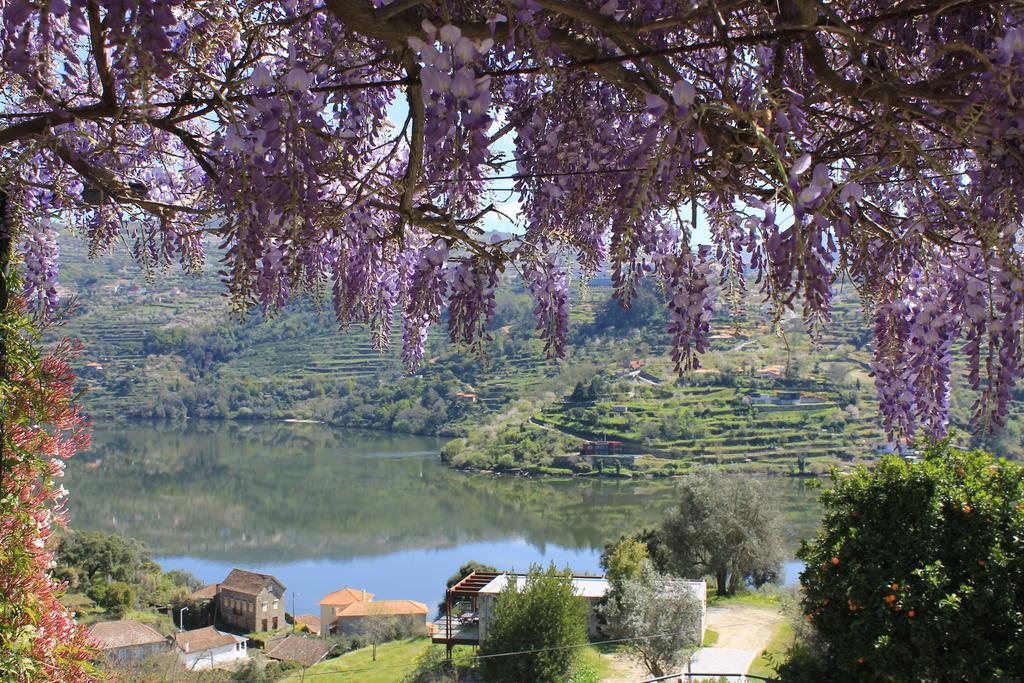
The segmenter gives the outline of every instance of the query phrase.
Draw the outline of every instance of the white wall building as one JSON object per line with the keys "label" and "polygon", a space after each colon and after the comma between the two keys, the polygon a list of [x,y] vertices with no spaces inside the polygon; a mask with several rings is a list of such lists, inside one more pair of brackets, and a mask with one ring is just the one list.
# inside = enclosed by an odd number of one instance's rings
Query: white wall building
{"label": "white wall building", "polygon": [[210,627],[175,633],[175,643],[178,649],[178,656],[187,670],[202,670],[246,660],[248,656],[245,637],[219,631]]}
{"label": "white wall building", "polygon": [[[588,635],[595,637],[599,635],[599,622],[596,608],[606,596],[611,588],[607,579],[603,577],[595,577],[573,576],[572,583],[574,593],[587,602],[590,607],[588,611]],[[510,580],[516,582],[516,588],[521,589],[526,578],[524,574],[503,573],[498,575],[485,586],[479,590],[479,636],[481,643],[486,636],[498,596]]]}

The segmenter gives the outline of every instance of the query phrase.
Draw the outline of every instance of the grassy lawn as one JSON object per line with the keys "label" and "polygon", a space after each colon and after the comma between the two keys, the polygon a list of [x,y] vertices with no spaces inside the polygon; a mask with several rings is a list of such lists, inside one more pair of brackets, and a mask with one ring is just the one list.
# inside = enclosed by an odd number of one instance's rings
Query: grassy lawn
{"label": "grassy lawn", "polygon": [[[415,665],[416,658],[425,652],[430,646],[430,639],[426,637],[419,637],[387,643],[377,646],[377,660],[372,662],[372,647],[365,647],[315,665],[306,671],[306,675],[317,674],[314,680],[320,683],[327,683],[333,681],[358,681],[362,683],[391,683],[401,680]],[[284,681],[301,681],[301,672],[288,677]]]}
{"label": "grassy lawn", "polygon": [[783,661],[785,651],[792,644],[794,637],[793,627],[789,621],[783,621],[776,629],[766,648],[756,660],[752,663],[748,673],[768,677],[776,676],[776,672],[772,662],[779,663]]}
{"label": "grassy lawn", "polygon": [[[579,659],[579,668],[587,671],[593,674],[593,680],[600,681],[608,677],[612,674],[612,663],[610,659],[602,656],[599,650],[594,647],[587,647],[582,650]],[[590,680],[585,675],[583,680]]]}
{"label": "grassy lawn", "polygon": [[706,647],[714,646],[717,642],[719,638],[719,633],[711,629],[707,629],[705,633],[702,645]]}
{"label": "grassy lawn", "polygon": [[[430,638],[418,637],[384,644],[377,647],[377,660],[372,662],[372,648],[365,647],[315,665],[306,671],[306,677],[313,677],[319,683],[341,682],[378,683],[392,683],[400,680],[415,667],[417,659],[431,648]],[[594,647],[587,647],[581,651],[578,668],[587,673],[580,679],[586,682],[602,680],[612,674],[612,663]],[[470,661],[475,652],[471,647],[456,647],[454,660],[463,670],[472,666]],[[302,673],[298,672],[282,680],[286,682],[302,681]]]}

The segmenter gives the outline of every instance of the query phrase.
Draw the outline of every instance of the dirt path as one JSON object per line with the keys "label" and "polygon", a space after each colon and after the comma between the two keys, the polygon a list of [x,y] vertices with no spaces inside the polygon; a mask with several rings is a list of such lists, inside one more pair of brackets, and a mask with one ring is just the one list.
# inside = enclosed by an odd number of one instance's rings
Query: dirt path
{"label": "dirt path", "polygon": [[726,607],[709,607],[707,611],[707,627],[718,633],[718,640],[713,647],[756,651],[759,653],[766,647],[779,624],[785,619],[779,609],[734,605]]}
{"label": "dirt path", "polygon": [[601,679],[602,683],[635,683],[649,677],[645,669],[634,660],[623,653],[601,655],[611,661],[611,675]]}
{"label": "dirt path", "polygon": [[[730,605],[726,607],[709,607],[707,613],[707,628],[718,633],[718,639],[712,649],[727,649],[735,651],[748,651],[747,660],[756,659],[768,644],[779,624],[785,619],[779,609],[746,606],[742,605]],[[602,655],[612,661],[612,674],[602,679],[603,683],[635,683],[650,676],[640,665],[623,653]]]}

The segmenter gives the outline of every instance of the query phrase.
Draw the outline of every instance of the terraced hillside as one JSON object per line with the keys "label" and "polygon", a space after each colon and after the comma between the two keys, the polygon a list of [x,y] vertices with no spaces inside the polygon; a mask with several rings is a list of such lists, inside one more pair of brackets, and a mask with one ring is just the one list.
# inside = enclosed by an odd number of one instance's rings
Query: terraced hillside
{"label": "terraced hillside", "polygon": [[[257,313],[243,319],[231,313],[216,275],[190,277],[173,268],[146,275],[125,255],[103,256],[87,262],[84,242],[65,235],[62,283],[79,302],[68,323],[52,332],[79,337],[86,347],[78,369],[86,388],[85,407],[95,417],[311,418],[351,426],[455,435],[486,431],[487,439],[469,439],[479,456],[464,463],[486,466],[517,456],[537,460],[517,464],[542,467],[573,453],[582,439],[620,439],[642,454],[641,468],[671,472],[700,463],[785,470],[821,469],[830,464],[869,458],[883,439],[869,369],[869,327],[852,288],[836,287],[833,319],[809,337],[797,315],[790,314],[774,326],[753,290],[738,311],[722,308],[714,319],[711,351],[703,358],[704,368],[680,379],[670,365],[660,294],[654,286],[642,288],[629,312],[612,303],[609,283],[599,280],[573,291],[569,352],[566,359],[547,359],[535,334],[530,299],[513,280],[501,287],[490,340],[472,353],[451,347],[444,339],[443,325],[432,331],[423,368],[412,376],[404,373],[395,350],[377,354],[363,329],[339,332],[329,311],[319,312],[313,302],[303,301],[269,318]],[[985,446],[1012,457],[1021,454],[1021,402],[1015,402],[1015,418],[1007,428],[985,440]],[[972,396],[957,389],[952,399],[955,424],[967,428]],[[512,427],[536,442],[527,450],[510,448],[519,436],[493,436]],[[596,383],[600,389],[586,400],[573,399],[574,388]]]}

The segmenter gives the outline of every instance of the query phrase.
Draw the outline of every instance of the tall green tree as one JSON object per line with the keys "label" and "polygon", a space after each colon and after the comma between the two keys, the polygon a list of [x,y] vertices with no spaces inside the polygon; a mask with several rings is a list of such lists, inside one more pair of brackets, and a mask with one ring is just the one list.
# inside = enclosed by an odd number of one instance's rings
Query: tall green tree
{"label": "tall green tree", "polygon": [[600,559],[600,564],[610,582],[613,586],[617,586],[628,580],[635,580],[641,577],[645,562],[649,561],[649,552],[646,543],[633,537],[622,537],[617,541],[606,545]]}
{"label": "tall green tree", "polygon": [[489,629],[480,648],[482,672],[486,681],[493,683],[520,683],[524,681],[541,681],[555,683],[569,680],[578,660],[579,648],[587,642],[587,604],[574,594],[570,570],[559,571],[552,563],[545,571],[538,565],[532,566],[524,580],[517,583],[510,581],[498,596]]}
{"label": "tall green tree", "polygon": [[108,583],[118,581],[129,583],[135,582],[137,573],[151,560],[137,540],[100,532],[73,532],[62,538],[55,557],[55,574],[62,577],[73,578],[77,581],[76,589],[87,591],[95,583]]}
{"label": "tall green tree", "polygon": [[824,670],[843,680],[1020,680],[1024,666],[1024,467],[978,451],[958,451],[946,440],[928,447],[920,464],[910,464],[895,456],[884,458],[874,470],[860,469],[848,476],[832,476],[832,487],[821,495],[825,511],[820,532],[798,552],[807,567],[801,576],[804,594],[802,609],[821,646],[815,654],[803,646],[783,672],[793,680],[812,679]]}
{"label": "tall green tree", "polygon": [[659,567],[684,577],[714,576],[719,595],[733,594],[747,580],[759,585],[775,579],[780,573],[784,550],[780,513],[764,487],[754,478],[704,473],[684,478],[679,487],[680,501],[677,507],[668,514],[656,532],[660,552],[651,554],[656,558],[661,558]]}
{"label": "tall green tree", "polygon": [[682,670],[702,641],[702,604],[679,581],[654,570],[649,562],[644,561],[638,576],[630,576],[614,585],[613,591],[603,609],[610,633],[617,638],[627,639],[628,652],[653,676],[658,677]]}
{"label": "tall green tree", "polygon": [[110,583],[96,582],[90,587],[88,594],[98,605],[106,610],[111,614],[119,617],[124,615],[134,604],[136,596],[135,589],[129,584],[123,581],[115,581]]}

